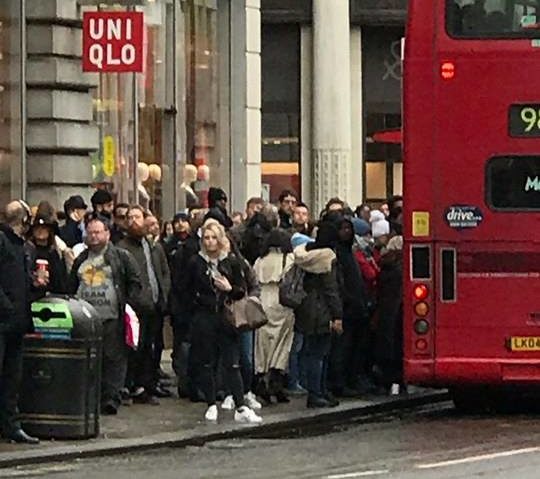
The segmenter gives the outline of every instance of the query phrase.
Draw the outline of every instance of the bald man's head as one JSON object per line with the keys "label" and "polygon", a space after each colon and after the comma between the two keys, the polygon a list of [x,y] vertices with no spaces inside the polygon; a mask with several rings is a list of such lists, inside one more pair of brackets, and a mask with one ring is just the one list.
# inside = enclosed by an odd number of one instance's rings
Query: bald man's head
{"label": "bald man's head", "polygon": [[12,227],[22,226],[29,221],[30,211],[26,204],[20,201],[16,200],[11,202],[6,205],[4,215],[6,223]]}

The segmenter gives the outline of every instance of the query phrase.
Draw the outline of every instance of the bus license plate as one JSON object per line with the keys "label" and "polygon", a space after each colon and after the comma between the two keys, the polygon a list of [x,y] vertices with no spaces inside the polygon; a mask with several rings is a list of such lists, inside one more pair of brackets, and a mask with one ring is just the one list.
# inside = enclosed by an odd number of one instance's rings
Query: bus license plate
{"label": "bus license plate", "polygon": [[511,351],[540,351],[540,337],[510,337],[510,347]]}

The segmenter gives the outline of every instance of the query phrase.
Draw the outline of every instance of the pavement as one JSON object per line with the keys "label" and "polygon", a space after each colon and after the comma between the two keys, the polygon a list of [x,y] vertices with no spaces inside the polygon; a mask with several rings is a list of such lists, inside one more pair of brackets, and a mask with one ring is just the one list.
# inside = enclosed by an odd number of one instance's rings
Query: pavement
{"label": "pavement", "polygon": [[36,446],[0,443],[0,468],[89,457],[104,456],[165,447],[179,447],[191,445],[200,445],[214,441],[264,435],[285,433],[303,425],[347,422],[349,418],[368,418],[378,413],[448,400],[447,392],[414,388],[414,393],[398,396],[371,396],[364,399],[343,400],[337,408],[317,409],[306,409],[306,397],[294,398],[287,404],[274,404],[263,408],[260,413],[263,418],[262,425],[247,425],[234,422],[232,411],[220,411],[218,424],[207,424],[204,419],[206,405],[176,398],[162,399],[160,406],[144,405],[123,406],[117,416],[102,416],[100,436],[94,439],[73,441],[43,440]]}

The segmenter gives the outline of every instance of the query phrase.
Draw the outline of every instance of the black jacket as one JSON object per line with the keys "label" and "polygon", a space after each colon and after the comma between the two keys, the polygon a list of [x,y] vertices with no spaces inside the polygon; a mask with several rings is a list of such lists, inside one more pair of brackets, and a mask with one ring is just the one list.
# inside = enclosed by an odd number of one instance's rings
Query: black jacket
{"label": "black jacket", "polygon": [[339,242],[336,248],[336,252],[338,261],[338,283],[340,287],[340,292],[343,302],[343,318],[344,322],[353,321],[364,321],[368,319],[367,304],[367,293],[365,284],[357,261],[352,252],[353,238],[348,242]]}
{"label": "black jacket", "polygon": [[199,242],[196,236],[190,235],[183,241],[175,236],[165,245],[171,273],[171,290],[169,302],[171,313],[175,319],[180,320],[185,319],[185,314],[189,309],[190,297],[189,299],[188,274],[188,267],[192,258],[197,255],[199,248]]}
{"label": "black jacket", "polygon": [[384,255],[381,260],[381,271],[377,282],[378,296],[378,318],[376,336],[376,346],[375,355],[377,360],[382,363],[395,362],[401,362],[403,357],[403,336],[402,332],[403,326],[403,305],[402,301],[403,289],[403,272],[402,251],[391,251]]}
{"label": "black jacket", "polygon": [[8,225],[0,225],[0,334],[9,333],[15,333],[24,334],[32,330],[32,324],[30,306],[32,299],[31,294],[32,274],[35,257],[33,250],[23,239],[16,235]]}
{"label": "black jacket", "polygon": [[45,287],[39,289],[44,296],[48,292],[54,294],[65,294],[67,291],[67,272],[65,263],[60,257],[55,247],[47,247],[35,246],[35,258],[47,260],[49,264],[49,284]]}
{"label": "black jacket", "polygon": [[207,214],[205,215],[204,220],[205,221],[208,219],[214,219],[218,221],[225,229],[230,229],[233,225],[233,220],[228,216],[227,211],[223,209],[216,205],[210,208]]}
{"label": "black jacket", "polygon": [[220,261],[218,265],[218,271],[229,280],[233,289],[228,293],[221,292],[214,287],[213,281],[209,264],[207,260],[201,252],[190,260],[188,271],[187,286],[188,284],[188,297],[190,301],[190,312],[205,311],[215,313],[222,313],[224,303],[227,299],[234,300],[242,299],[246,294],[248,287],[244,278],[243,271],[242,260],[231,254]]}
{"label": "black jacket", "polygon": [[291,216],[284,211],[280,208],[278,212],[279,216],[279,227],[286,230],[291,230],[293,227],[292,220]]}
{"label": "black jacket", "polygon": [[73,246],[82,242],[82,232],[80,228],[79,223],[75,222],[72,218],[68,217],[65,224],[60,228],[59,236],[67,245],[68,247],[72,248]]}
{"label": "black jacket", "polygon": [[343,319],[343,309],[337,279],[337,264],[335,255],[331,249],[327,248],[308,251],[304,247],[297,247],[294,251],[296,265],[305,271],[303,287],[307,295],[300,307],[295,310],[296,321],[295,326],[299,332],[308,335],[315,335],[330,334],[330,321]]}
{"label": "black jacket", "polygon": [[[125,310],[126,303],[130,305],[138,314],[141,309],[140,299],[141,293],[141,284],[139,267],[131,254],[126,251],[109,244],[104,255],[106,263],[111,266],[112,273],[120,311],[121,320]],[[76,294],[79,287],[78,271],[83,263],[88,259],[89,251],[85,250],[79,255],[75,261],[71,271],[68,283],[68,292],[71,294]]]}
{"label": "black jacket", "polygon": [[[148,274],[142,241],[149,241],[145,239],[140,239],[128,236],[120,241],[117,246],[130,252],[133,256],[139,267],[142,288],[140,300],[141,306],[146,313],[155,311]],[[152,263],[160,291],[159,298],[157,306],[160,312],[165,313],[167,310],[171,282],[170,273],[166,256],[161,244],[153,244],[149,243],[152,259]]]}

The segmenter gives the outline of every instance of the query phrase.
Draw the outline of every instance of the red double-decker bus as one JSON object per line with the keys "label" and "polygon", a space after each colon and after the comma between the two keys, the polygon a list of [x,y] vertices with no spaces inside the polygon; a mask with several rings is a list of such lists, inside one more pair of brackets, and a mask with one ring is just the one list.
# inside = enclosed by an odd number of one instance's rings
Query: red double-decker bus
{"label": "red double-decker bus", "polygon": [[413,384],[449,387],[458,406],[471,407],[490,397],[489,392],[511,386],[540,385],[540,0],[409,0],[409,16],[404,55],[404,135],[405,233],[404,364],[406,380]]}

